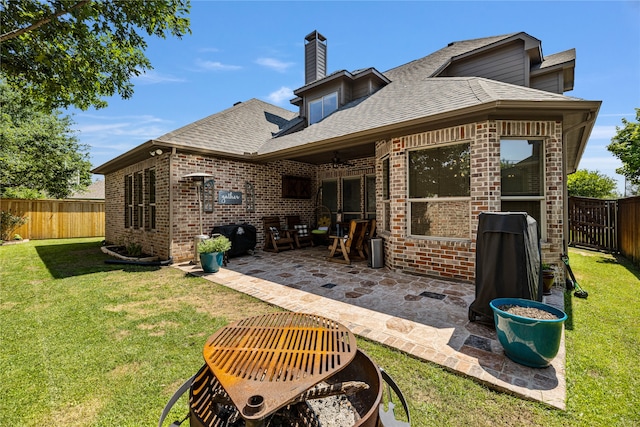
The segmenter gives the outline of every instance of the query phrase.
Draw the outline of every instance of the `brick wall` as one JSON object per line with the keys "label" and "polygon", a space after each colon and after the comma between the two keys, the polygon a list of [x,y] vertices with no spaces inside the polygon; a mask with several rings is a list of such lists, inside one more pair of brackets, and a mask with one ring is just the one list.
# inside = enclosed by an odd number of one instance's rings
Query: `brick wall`
{"label": "brick wall", "polygon": [[[191,259],[194,253],[194,238],[200,234],[199,211],[195,183],[182,177],[193,172],[211,173],[215,182],[213,212],[203,213],[203,232],[207,235],[214,226],[243,223],[253,224],[258,232],[258,247],[263,243],[262,216],[277,215],[284,221],[284,215],[299,215],[304,222],[312,223],[316,198],[302,199],[282,199],[282,175],[291,175],[312,178],[312,189],[316,188],[315,166],[287,161],[258,164],[211,158],[180,153],[173,155],[166,153],[105,176],[106,220],[106,241],[114,243],[132,241],[142,244],[144,251],[167,259],[171,255],[176,262]],[[156,167],[157,229],[152,231],[124,228],[124,176],[151,167]],[[220,190],[242,192],[243,201],[242,205],[219,205],[217,196]],[[255,211],[251,212],[247,210],[245,183],[252,183],[255,190]]]}
{"label": "brick wall", "polygon": [[[258,164],[184,154],[166,153],[105,176],[106,206],[106,239],[110,242],[134,241],[143,245],[143,250],[165,259],[172,255],[175,261],[189,260],[193,255],[194,236],[200,234],[195,184],[182,176],[195,172],[211,173],[215,182],[214,212],[203,214],[203,230],[207,235],[213,226],[247,222],[257,227],[259,247],[263,243],[262,216],[277,215],[284,221],[284,215],[298,215],[307,223],[314,223],[315,195],[308,199],[282,199],[282,175],[291,175],[311,178],[313,194],[322,180],[375,173],[377,177],[382,177],[382,160],[388,156],[390,160],[390,200],[382,200],[382,179],[376,181],[376,202],[379,234],[385,238],[385,262],[388,267],[414,274],[424,274],[472,282],[475,278],[475,242],[479,212],[500,211],[500,141],[501,137],[543,139],[546,170],[544,216],[541,226],[546,229],[546,238],[543,242],[543,260],[559,265],[563,235],[563,204],[562,123],[550,121],[514,121],[488,120],[376,142],[375,159],[357,159],[355,167],[334,169],[327,166],[316,166],[287,161]],[[469,199],[430,207],[429,214],[436,220],[444,215],[450,220],[440,231],[458,238],[408,236],[409,226],[407,191],[407,150],[455,142],[469,142],[471,151],[471,182]],[[156,169],[157,205],[157,231],[124,229],[124,176],[153,167]],[[217,198],[219,190],[243,192],[243,205],[219,205]],[[255,191],[255,211],[247,211],[245,183],[251,183]]]}
{"label": "brick wall", "polygon": [[[390,160],[390,175],[389,226],[380,225],[380,233],[385,239],[385,262],[388,267],[414,274],[424,274],[471,282],[475,280],[475,241],[478,223],[478,215],[482,212],[499,211],[501,206],[500,139],[504,137],[540,139],[544,140],[545,154],[545,207],[542,227],[546,227],[546,238],[543,242],[543,260],[557,263],[562,249],[563,216],[562,183],[562,123],[550,121],[510,121],[488,120],[381,141],[376,144],[377,176],[382,176],[382,160],[388,155]],[[409,210],[406,163],[408,150],[457,142],[469,142],[471,150],[470,167],[471,171],[470,196],[467,201],[443,202],[441,207],[448,208],[441,210],[435,205],[428,208],[429,218],[436,221],[444,215],[448,218],[448,224],[440,224],[437,231],[451,236],[461,237],[466,234],[466,238],[450,238],[409,236],[411,218],[406,217]],[[377,182],[377,199],[378,217],[383,218],[385,203],[382,199],[382,182]]]}

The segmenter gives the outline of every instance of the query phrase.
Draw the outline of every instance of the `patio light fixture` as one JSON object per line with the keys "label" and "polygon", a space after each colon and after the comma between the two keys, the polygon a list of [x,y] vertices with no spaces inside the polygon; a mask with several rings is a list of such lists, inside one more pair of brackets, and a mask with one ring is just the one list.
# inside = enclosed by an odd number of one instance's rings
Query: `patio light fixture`
{"label": "patio light fixture", "polygon": [[203,211],[202,202],[202,198],[204,179],[208,177],[213,177],[213,175],[208,173],[200,172],[196,172],[198,173],[193,173],[183,176],[183,179],[190,179],[195,182],[198,202],[199,208],[199,217],[200,235],[203,235],[203,222],[202,217]]}

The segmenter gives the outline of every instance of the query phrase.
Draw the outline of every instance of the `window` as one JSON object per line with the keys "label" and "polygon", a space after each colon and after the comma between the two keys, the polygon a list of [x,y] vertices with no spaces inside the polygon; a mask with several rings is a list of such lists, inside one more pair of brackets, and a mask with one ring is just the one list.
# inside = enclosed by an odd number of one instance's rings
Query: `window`
{"label": "window", "polygon": [[338,196],[337,191],[337,180],[322,180],[322,205],[326,206],[330,210],[332,214],[332,222],[335,224],[336,220],[337,206],[338,208],[337,199]]}
{"label": "window", "polygon": [[151,230],[156,230],[156,190],[155,173],[155,169],[148,169],[147,172],[147,198],[148,202],[147,217],[147,228]]}
{"label": "window", "polygon": [[545,229],[542,223],[545,219],[542,215],[544,203],[544,177],[543,144],[542,140],[510,139],[503,139],[500,146],[501,172],[501,211],[526,212],[537,221],[541,230]]}
{"label": "window", "polygon": [[148,169],[143,172],[138,172],[124,177],[124,220],[125,228],[132,228],[152,230],[156,228],[156,186],[155,169]]}
{"label": "window", "polygon": [[390,173],[390,161],[388,156],[383,160],[382,167],[382,200],[389,200]]}
{"label": "window", "polygon": [[384,230],[389,231],[391,230],[391,226],[390,203],[390,159],[391,158],[387,157],[382,160],[382,191],[384,224]]}
{"label": "window", "polygon": [[353,219],[361,219],[361,181],[360,177],[350,177],[342,179],[342,199],[343,221],[349,221]]}
{"label": "window", "polygon": [[124,211],[125,219],[125,228],[129,228],[133,226],[133,175],[127,175],[124,180],[125,196],[125,213]]}
{"label": "window", "polygon": [[408,182],[410,217],[410,234],[433,237],[458,238],[469,238],[470,232],[470,211],[469,207],[470,193],[470,143],[463,143],[418,150],[409,152],[408,159]]}
{"label": "window", "polygon": [[309,124],[313,124],[318,122],[338,109],[338,96],[337,91],[328,95],[326,95],[318,99],[314,100],[309,103]]}
{"label": "window", "polygon": [[134,175],[134,206],[135,210],[133,226],[135,228],[142,228],[144,225],[144,214],[143,181],[143,172],[139,172]]}
{"label": "window", "polygon": [[376,179],[375,175],[370,175],[365,177],[366,182],[365,189],[365,204],[366,202],[365,211],[366,219],[376,219]]}

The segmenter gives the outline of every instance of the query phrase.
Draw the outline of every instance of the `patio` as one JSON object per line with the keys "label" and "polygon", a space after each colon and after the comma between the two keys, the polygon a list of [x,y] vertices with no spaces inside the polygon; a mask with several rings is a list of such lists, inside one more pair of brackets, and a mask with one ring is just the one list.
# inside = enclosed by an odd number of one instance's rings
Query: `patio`
{"label": "patio", "polygon": [[[468,306],[475,300],[475,285],[392,272],[385,268],[375,269],[367,267],[367,262],[355,262],[349,265],[326,262],[327,247],[321,246],[273,253],[257,250],[254,254],[231,259],[228,265],[215,274],[204,274],[200,267],[184,263],[173,265],[188,273],[215,282],[291,311],[313,313],[337,320],[358,335],[401,350],[418,358],[436,363],[450,370],[473,378],[493,388],[564,410],[566,393],[564,337],[557,357],[549,367],[542,369],[529,368],[512,362],[504,354],[493,329],[468,320]],[[558,287],[553,289],[551,296],[544,297],[544,302],[563,309],[563,289]]]}

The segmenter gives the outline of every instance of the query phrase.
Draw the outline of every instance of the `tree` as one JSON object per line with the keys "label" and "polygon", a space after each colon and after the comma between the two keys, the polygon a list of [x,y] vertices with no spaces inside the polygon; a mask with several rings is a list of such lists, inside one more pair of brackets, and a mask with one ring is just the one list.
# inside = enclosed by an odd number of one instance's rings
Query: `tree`
{"label": "tree", "polygon": [[143,52],[147,45],[142,33],[163,38],[169,35],[180,37],[190,32],[188,15],[190,7],[190,0],[105,0],[99,1],[81,0],[0,0],[0,28],[6,32],[0,35],[0,69],[4,80],[12,86],[21,90],[28,96],[50,111],[63,107],[74,106],[84,110],[91,106],[98,108],[108,105],[101,97],[113,96],[116,92],[125,100],[133,95],[132,77],[153,68]]}
{"label": "tree", "polygon": [[616,127],[617,133],[606,148],[623,162],[623,167],[616,169],[616,172],[626,177],[633,186],[640,186],[640,108],[636,108],[636,122],[631,122],[622,117],[623,128]]}
{"label": "tree", "polygon": [[574,196],[600,198],[617,198],[618,194],[615,192],[616,186],[616,181],[612,178],[602,174],[598,171],[590,171],[585,169],[581,169],[572,174],[568,175],[567,184],[569,196]]}
{"label": "tree", "polygon": [[57,111],[53,113],[42,111],[42,107],[19,91],[12,89],[6,84],[0,82],[0,103],[2,107],[0,114],[0,193],[1,197],[44,197],[64,198],[75,191],[83,189],[91,183],[90,162],[88,158],[88,146],[79,145],[71,130],[72,120],[67,116],[60,116]]}

